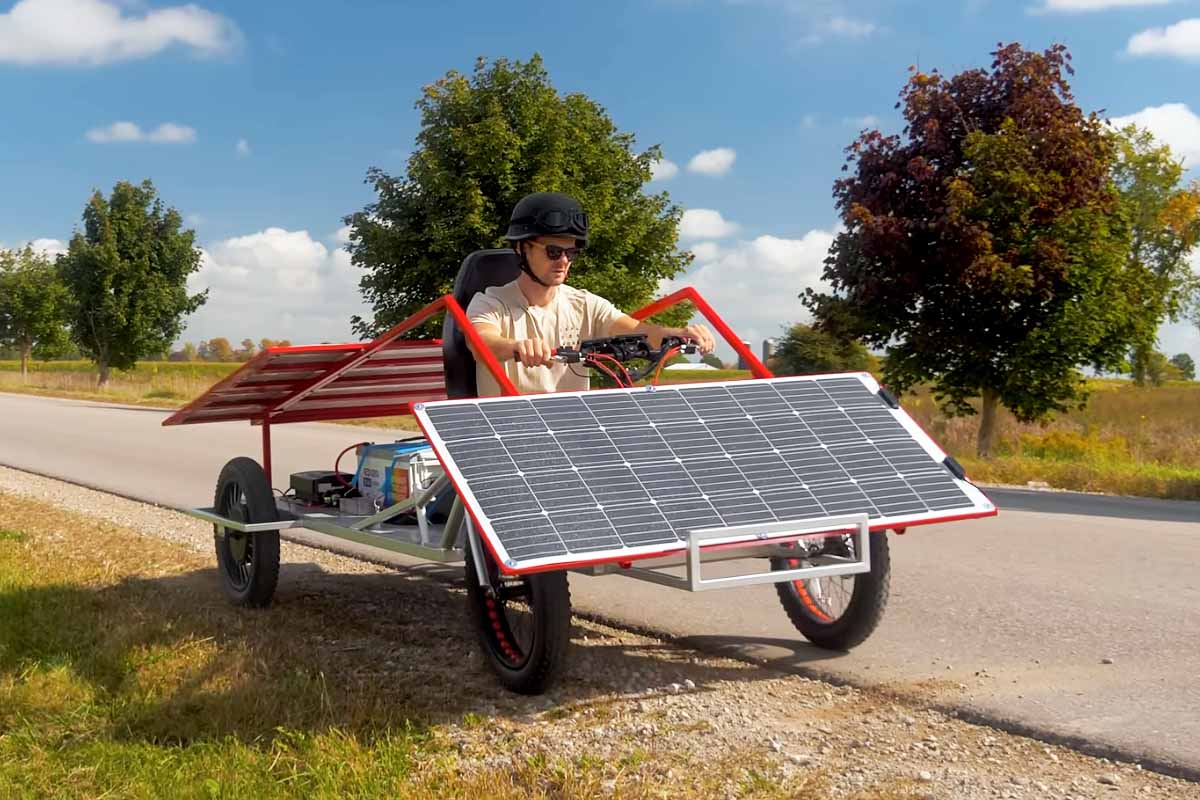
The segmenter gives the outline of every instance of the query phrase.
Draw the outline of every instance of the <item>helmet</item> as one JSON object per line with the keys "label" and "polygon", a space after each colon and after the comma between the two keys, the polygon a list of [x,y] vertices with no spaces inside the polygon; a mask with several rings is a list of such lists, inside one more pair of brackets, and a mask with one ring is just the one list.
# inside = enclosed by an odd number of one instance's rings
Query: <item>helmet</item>
{"label": "helmet", "polygon": [[537,192],[525,196],[514,206],[505,238],[509,243],[542,235],[563,235],[574,236],[579,247],[588,243],[588,218],[578,201],[566,194],[554,192]]}

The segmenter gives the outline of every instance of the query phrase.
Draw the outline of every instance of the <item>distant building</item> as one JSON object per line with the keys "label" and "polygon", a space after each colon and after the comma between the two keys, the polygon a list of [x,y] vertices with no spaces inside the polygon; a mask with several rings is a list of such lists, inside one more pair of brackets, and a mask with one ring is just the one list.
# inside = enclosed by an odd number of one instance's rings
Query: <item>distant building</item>
{"label": "distant building", "polygon": [[[746,370],[750,369],[750,365],[743,356],[739,353],[738,358],[737,368],[741,370]],[[750,341],[742,340],[742,344],[748,351],[752,352],[752,345]]]}
{"label": "distant building", "polygon": [[761,352],[762,354],[761,359],[764,364],[773,356],[777,345],[777,339],[773,338],[763,339]]}

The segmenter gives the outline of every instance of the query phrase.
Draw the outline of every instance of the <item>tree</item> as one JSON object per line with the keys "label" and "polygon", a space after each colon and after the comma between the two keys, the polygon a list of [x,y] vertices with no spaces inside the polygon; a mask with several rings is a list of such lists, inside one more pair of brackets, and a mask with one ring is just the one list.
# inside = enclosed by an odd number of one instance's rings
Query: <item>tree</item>
{"label": "tree", "polygon": [[722,369],[723,365],[720,359],[713,353],[707,353],[700,358],[700,363],[710,366],[716,369]]}
{"label": "tree", "polygon": [[1087,364],[1104,371],[1116,371],[1140,330],[1138,275],[1125,269],[1131,236],[1118,211],[1119,199],[1111,181],[1112,141],[1096,114],[1084,115],[1074,101],[1064,74],[1072,74],[1066,49],[1058,44],[1039,54],[1014,44],[998,47],[990,70],[974,69],[950,77],[914,71],[899,97],[906,122],[903,139],[868,130],[846,150],[849,176],[835,182],[834,195],[846,229],[837,236],[824,265],[831,293],[804,293],[822,328],[888,349],[883,380],[899,392],[926,382],[947,414],[977,414],[970,400],[982,398],[977,450],[988,457],[994,444],[997,410],[1001,403],[1026,422],[1085,401],[1086,387],[1078,368]]}
{"label": "tree", "polygon": [[247,361],[254,357],[256,353],[256,346],[252,339],[246,338],[241,341],[242,348],[236,352],[236,360],[243,361]]}
{"label": "tree", "polygon": [[174,208],[165,208],[149,180],[138,186],[123,181],[116,184],[108,200],[97,190],[83,212],[84,230],[72,236],[68,253],[59,259],[60,272],[72,296],[71,321],[72,336],[82,352],[97,364],[99,387],[107,386],[111,368],[132,369],[139,358],[165,351],[181,332],[183,318],[204,304],[208,291],[189,296],[186,284],[188,276],[199,270],[200,252],[194,245],[194,231],[181,229],[182,219]]}
{"label": "tree", "polygon": [[[633,135],[619,132],[602,107],[582,94],[560,95],[552,85],[539,55],[527,62],[478,59],[471,77],[452,71],[426,88],[417,104],[423,122],[405,175],[393,177],[375,166],[368,170],[366,182],[372,185],[377,199],[349,217],[351,262],[367,271],[359,285],[374,312],[374,319],[353,318],[355,331],[372,337],[449,291],[462,258],[476,249],[500,246],[511,210],[519,198],[531,191],[564,191],[578,198],[589,212],[591,235],[587,251],[572,268],[572,283],[602,295],[624,309],[633,309],[651,298],[662,280],[680,274],[691,261],[691,254],[675,250],[680,211],[664,193],[646,195],[641,191],[660,152],[657,146],[635,155]],[[691,314],[680,308],[665,321],[676,325]]]}
{"label": "tree", "polygon": [[1196,374],[1194,361],[1190,355],[1186,353],[1179,353],[1172,357],[1168,362],[1178,370],[1183,380],[1191,381],[1195,379]]}
{"label": "tree", "polygon": [[198,351],[201,359],[206,361],[227,362],[236,360],[235,351],[226,337],[216,337],[206,341],[201,341]]}
{"label": "tree", "polygon": [[795,375],[844,371],[863,371],[869,368],[869,354],[864,344],[854,339],[840,338],[829,332],[804,324],[796,324],[791,327],[779,341],[773,356],[780,374]]}
{"label": "tree", "polygon": [[66,327],[67,295],[66,289],[58,277],[55,267],[46,256],[37,254],[28,246],[20,251],[0,250],[0,347],[11,347],[16,350],[21,363],[22,381],[28,378],[28,362],[36,351],[47,358],[66,350],[69,340]]}
{"label": "tree", "polygon": [[1134,345],[1131,360],[1134,377],[1147,375],[1158,328],[1166,319],[1177,320],[1200,295],[1200,280],[1192,271],[1189,255],[1200,239],[1200,183],[1194,182],[1186,188],[1179,187],[1184,166],[1172,156],[1169,147],[1157,144],[1151,133],[1130,125],[1113,135],[1117,155],[1113,167],[1113,179],[1120,196],[1122,211],[1131,230],[1127,269],[1141,275],[1140,287],[1144,293],[1138,299],[1142,309],[1140,336]]}

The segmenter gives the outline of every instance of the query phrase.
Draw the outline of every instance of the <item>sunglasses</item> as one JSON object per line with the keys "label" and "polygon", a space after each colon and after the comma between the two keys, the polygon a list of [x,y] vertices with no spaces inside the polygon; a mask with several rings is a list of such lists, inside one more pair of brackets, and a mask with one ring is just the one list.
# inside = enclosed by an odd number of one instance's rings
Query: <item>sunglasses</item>
{"label": "sunglasses", "polygon": [[536,245],[544,250],[548,259],[552,261],[558,260],[565,255],[568,261],[574,261],[581,252],[581,248],[575,247],[563,247],[551,244],[546,244],[533,240],[529,240],[530,244]]}

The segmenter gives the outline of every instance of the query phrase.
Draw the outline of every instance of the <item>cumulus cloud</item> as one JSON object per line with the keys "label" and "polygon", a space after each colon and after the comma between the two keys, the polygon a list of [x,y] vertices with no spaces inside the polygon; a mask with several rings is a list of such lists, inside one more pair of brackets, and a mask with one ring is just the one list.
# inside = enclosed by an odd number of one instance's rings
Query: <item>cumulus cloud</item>
{"label": "cumulus cloud", "polygon": [[679,170],[678,165],[666,159],[662,159],[651,162],[651,181],[668,180],[676,175]]}
{"label": "cumulus cloud", "polygon": [[1185,103],[1170,103],[1159,106],[1148,107],[1132,114],[1113,118],[1109,121],[1117,128],[1122,128],[1132,123],[1149,130],[1159,141],[1168,145],[1175,157],[1183,159],[1185,167],[1190,168],[1200,165],[1200,115],[1193,113]]}
{"label": "cumulus cloud", "polygon": [[59,255],[64,254],[68,251],[68,244],[61,240],[50,238],[38,238],[20,242],[11,249],[5,242],[0,242],[0,250],[24,250],[27,246],[31,248],[37,253],[47,256],[52,259]]}
{"label": "cumulus cloud", "polygon": [[8,12],[0,14],[0,63],[72,65],[92,66],[152,56],[175,44],[201,56],[229,54],[240,42],[242,36],[236,25],[224,16],[191,4],[149,10],[144,13],[126,13],[133,4],[119,0],[20,0]]}
{"label": "cumulus cloud", "polygon": [[687,168],[690,172],[713,176],[720,176],[729,172],[736,159],[735,149],[723,147],[699,152],[689,161]]}
{"label": "cumulus cloud", "polygon": [[[714,307],[743,339],[753,342],[756,354],[762,339],[779,336],[784,326],[810,318],[798,297],[805,288],[827,288],[821,281],[824,260],[834,239],[834,232],[816,229],[797,239],[765,235],[749,240],[739,240],[727,246],[705,241],[691,247],[696,262],[688,275],[669,282],[661,289],[664,293],[690,285],[696,288]],[[722,358],[732,358],[731,348],[722,347]]]}
{"label": "cumulus cloud", "polygon": [[719,211],[708,209],[686,209],[683,214],[680,223],[679,234],[681,239],[687,240],[704,239],[719,239],[734,235],[740,227],[735,223],[725,220]]}
{"label": "cumulus cloud", "polygon": [[249,143],[245,138],[240,138],[235,145],[235,152],[240,157],[248,157],[251,153],[251,149]]}
{"label": "cumulus cloud", "polygon": [[1136,56],[1163,56],[1189,60],[1200,60],[1200,17],[1183,20],[1165,28],[1151,28],[1140,32],[1132,36],[1127,43],[1126,53]]}
{"label": "cumulus cloud", "polygon": [[209,290],[209,301],[189,318],[184,340],[209,339],[220,335],[235,341],[245,338],[287,338],[296,344],[353,341],[349,319],[353,314],[371,315],[358,293],[359,270],[351,265],[349,254],[339,249],[331,250],[304,230],[294,231],[273,227],[253,233],[209,243],[202,248],[201,269],[189,278],[189,291]]}
{"label": "cumulus cloud", "polygon": [[196,141],[196,132],[194,128],[169,122],[161,124],[152,130],[146,132],[136,123],[125,121],[119,121],[104,127],[94,128],[86,132],[85,136],[91,142],[104,144],[130,142],[142,142],[176,144],[189,144]]}
{"label": "cumulus cloud", "polygon": [[843,119],[843,124],[860,129],[877,127],[881,121],[877,116],[870,114],[857,117],[849,117]]}
{"label": "cumulus cloud", "polygon": [[1044,0],[1042,5],[1034,8],[1033,11],[1041,13],[1079,13],[1108,10],[1113,8],[1166,5],[1176,0]]}

